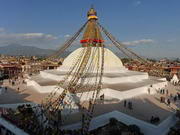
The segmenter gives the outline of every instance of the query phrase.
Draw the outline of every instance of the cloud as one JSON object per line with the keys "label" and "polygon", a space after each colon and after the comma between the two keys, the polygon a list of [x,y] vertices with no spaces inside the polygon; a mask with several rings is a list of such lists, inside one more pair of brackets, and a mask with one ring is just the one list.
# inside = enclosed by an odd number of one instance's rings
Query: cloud
{"label": "cloud", "polygon": [[58,38],[54,36],[49,34],[39,33],[12,33],[10,34],[4,34],[0,35],[0,38],[7,38],[8,40],[8,38],[23,39],[28,39],[26,40],[31,39],[40,39],[53,40]]}
{"label": "cloud", "polygon": [[168,39],[167,42],[175,42],[177,40],[175,39]]}
{"label": "cloud", "polygon": [[67,38],[71,36],[72,35],[67,34],[63,37]]}
{"label": "cloud", "polygon": [[0,32],[4,32],[6,30],[4,28],[0,27]]}
{"label": "cloud", "polygon": [[131,41],[123,42],[123,44],[131,46],[132,45],[136,45],[145,44],[149,44],[154,42],[154,40],[150,39],[140,39],[142,40],[137,40]]}
{"label": "cloud", "polygon": [[143,3],[139,0],[137,1],[136,1],[132,4],[137,7],[138,6],[142,4]]}
{"label": "cloud", "polygon": [[51,43],[56,40],[59,39],[55,36],[50,34],[40,33],[0,33],[0,46],[9,45],[7,44],[12,44],[16,43],[24,45],[31,45],[35,46],[40,45],[45,46],[50,43]]}

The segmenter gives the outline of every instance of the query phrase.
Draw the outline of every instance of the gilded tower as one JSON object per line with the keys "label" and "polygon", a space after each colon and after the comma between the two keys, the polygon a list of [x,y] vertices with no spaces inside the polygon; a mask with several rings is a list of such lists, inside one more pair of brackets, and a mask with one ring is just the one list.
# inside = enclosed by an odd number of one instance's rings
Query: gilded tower
{"label": "gilded tower", "polygon": [[79,42],[81,42],[83,47],[86,47],[90,45],[91,46],[96,47],[100,46],[98,47],[102,46],[102,44],[104,41],[102,37],[101,33],[96,21],[97,21],[98,17],[97,18],[97,13],[94,9],[93,6],[88,12],[87,14],[88,22],[84,33],[83,36],[82,40]]}

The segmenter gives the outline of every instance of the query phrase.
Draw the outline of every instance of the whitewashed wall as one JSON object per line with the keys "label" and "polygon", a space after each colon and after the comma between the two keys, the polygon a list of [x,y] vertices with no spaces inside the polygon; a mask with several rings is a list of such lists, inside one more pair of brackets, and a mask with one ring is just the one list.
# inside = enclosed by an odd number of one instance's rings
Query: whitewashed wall
{"label": "whitewashed wall", "polygon": [[[111,84],[122,83],[128,83],[126,82],[132,83],[133,81],[133,83],[141,81],[145,79],[148,79],[149,78],[147,73],[141,73],[137,75],[122,76],[116,77],[111,78],[103,76],[102,82],[105,83]],[[47,71],[40,71],[40,76],[41,74],[42,78],[47,78],[57,81],[63,80],[65,76],[63,75],[58,75],[46,72]],[[92,81],[90,82],[95,82],[96,78],[94,77],[92,77]]]}
{"label": "whitewashed wall", "polygon": [[[40,93],[49,93],[58,88],[57,87],[56,85],[50,86],[42,86],[38,84],[38,83],[33,80],[26,79],[25,82],[26,80],[27,86],[33,86],[31,87],[35,88],[36,91]],[[57,91],[60,93],[64,90],[61,88]]]}
{"label": "whitewashed wall", "polygon": [[[135,97],[143,94],[148,94],[148,89],[150,85],[148,85],[146,86],[137,88],[128,90],[126,91],[119,91],[108,88],[102,89],[100,93],[100,95],[104,94],[105,96],[106,98],[106,96],[114,98],[121,100],[122,100]],[[36,82],[33,80],[31,80],[27,79],[26,81],[28,86],[32,86],[40,93],[49,93],[58,88],[56,87],[58,86],[41,86]],[[168,82],[159,82],[161,83],[153,84],[152,86],[150,94],[155,94],[157,89],[162,88],[164,88],[167,83]],[[82,96],[81,95],[81,93],[78,93],[77,96],[82,98],[81,99],[81,101],[87,100],[92,97],[93,91],[89,91],[91,92],[84,92]],[[61,93],[63,90],[61,87],[58,91],[58,93]]]}

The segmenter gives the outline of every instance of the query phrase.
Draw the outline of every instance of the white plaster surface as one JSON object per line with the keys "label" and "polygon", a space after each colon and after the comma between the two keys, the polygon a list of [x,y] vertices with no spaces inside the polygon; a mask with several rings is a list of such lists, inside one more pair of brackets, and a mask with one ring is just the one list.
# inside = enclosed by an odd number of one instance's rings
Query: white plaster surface
{"label": "white plaster surface", "polygon": [[179,82],[179,80],[176,74],[174,74],[172,80],[171,78],[171,83],[175,84]]}
{"label": "white plaster surface", "polygon": [[[135,74],[134,75],[132,71],[127,71],[125,72],[124,70],[124,74],[120,74],[119,76],[111,77],[106,77],[104,74],[102,80],[103,83],[114,84],[118,83],[131,82],[136,82],[141,81],[145,79],[148,79],[148,74],[146,73],[140,73],[140,72]],[[57,81],[63,80],[65,76],[66,75],[58,75],[54,73],[52,73],[45,71],[41,71],[40,74],[42,78],[47,78]],[[96,77],[95,79],[95,77],[91,77],[92,79],[91,83],[95,82]],[[68,80],[70,80],[72,76],[70,76]],[[81,81],[80,79],[79,83]],[[58,71],[57,72],[58,74]]]}
{"label": "white plaster surface", "polygon": [[[123,71],[127,70],[123,65],[121,61],[113,52],[106,48],[104,48],[104,73],[106,73],[110,72],[110,73],[114,72],[118,73],[116,72],[125,72]],[[81,53],[87,48],[83,47],[80,47],[82,48],[79,48],[72,52],[64,61],[62,66],[58,68],[58,70],[63,71],[69,71],[71,66],[74,65],[74,61],[78,59],[79,58]],[[93,47],[92,48],[91,55],[89,61],[91,61],[91,59],[96,59],[98,58],[98,54],[100,54],[100,62],[101,60],[101,56],[102,56],[101,52],[101,48]]]}
{"label": "white plaster surface", "polygon": [[[101,90],[100,95],[104,93],[104,95],[110,97],[115,98],[121,100],[135,97],[143,94],[147,94],[148,92],[149,85],[145,85],[145,86],[132,89],[131,89],[124,91],[112,90],[114,89],[106,88]],[[32,86],[40,93],[49,93],[56,89],[58,89],[57,92],[60,93],[63,91],[63,88],[59,88],[56,86],[41,86],[36,82],[33,80],[26,80],[28,86]],[[164,88],[167,84],[166,80],[165,82],[160,82],[152,85],[152,87],[150,91],[151,91],[150,94],[155,94],[157,89],[162,88]],[[77,93],[77,96],[82,98],[80,100],[82,101],[87,100],[92,97],[93,91],[89,91],[91,92],[83,92],[83,96],[82,93]]]}

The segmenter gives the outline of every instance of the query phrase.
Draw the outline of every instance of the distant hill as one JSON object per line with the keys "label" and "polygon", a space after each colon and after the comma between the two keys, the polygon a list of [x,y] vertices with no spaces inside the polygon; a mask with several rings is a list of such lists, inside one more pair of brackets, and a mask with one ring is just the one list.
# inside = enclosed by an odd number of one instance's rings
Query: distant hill
{"label": "distant hill", "polygon": [[[48,49],[44,49],[32,46],[25,46],[17,44],[11,44],[6,46],[0,47],[0,54],[8,55],[13,56],[21,56],[19,55],[28,56],[47,56],[52,54],[56,52],[56,50]],[[63,56],[62,54],[63,57],[67,56],[70,52],[64,52]]]}

